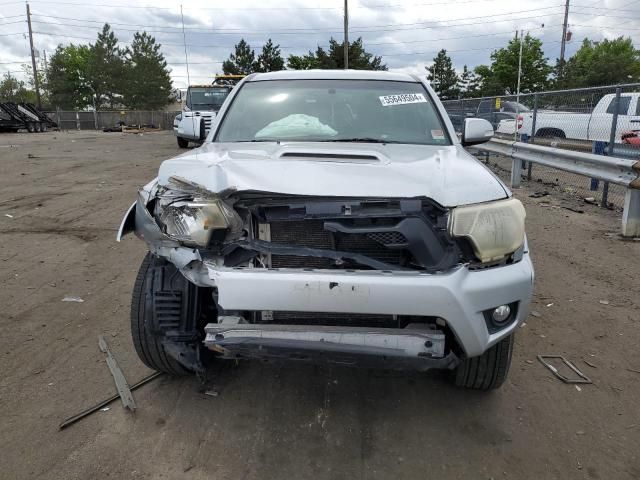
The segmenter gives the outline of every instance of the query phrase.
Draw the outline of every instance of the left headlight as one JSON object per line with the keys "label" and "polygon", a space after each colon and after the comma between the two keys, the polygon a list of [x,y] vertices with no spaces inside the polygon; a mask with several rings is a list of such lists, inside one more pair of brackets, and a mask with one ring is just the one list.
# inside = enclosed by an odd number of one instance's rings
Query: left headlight
{"label": "left headlight", "polygon": [[449,229],[452,236],[468,238],[474,250],[475,254],[481,262],[489,262],[501,259],[517,250],[524,242],[525,229],[524,229],[526,213],[522,204],[519,200],[512,198],[511,199],[466,206],[457,207],[452,212],[450,219]]}
{"label": "left headlight", "polygon": [[160,214],[160,221],[164,226],[167,235],[185,243],[205,247],[210,243],[213,233],[223,231],[225,235],[241,231],[242,223],[236,212],[230,207],[220,200],[213,201],[189,201],[175,202],[164,207]]}

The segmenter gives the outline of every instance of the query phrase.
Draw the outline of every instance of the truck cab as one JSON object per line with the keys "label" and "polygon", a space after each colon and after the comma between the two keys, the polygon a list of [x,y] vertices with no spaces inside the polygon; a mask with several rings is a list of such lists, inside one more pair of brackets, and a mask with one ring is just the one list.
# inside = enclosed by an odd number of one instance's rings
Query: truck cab
{"label": "truck cab", "polygon": [[182,112],[175,117],[173,128],[177,138],[179,148],[187,148],[189,142],[202,143],[208,134],[213,120],[227,97],[235,85],[243,76],[239,75],[217,75],[213,83],[209,85],[192,85],[188,87]]}

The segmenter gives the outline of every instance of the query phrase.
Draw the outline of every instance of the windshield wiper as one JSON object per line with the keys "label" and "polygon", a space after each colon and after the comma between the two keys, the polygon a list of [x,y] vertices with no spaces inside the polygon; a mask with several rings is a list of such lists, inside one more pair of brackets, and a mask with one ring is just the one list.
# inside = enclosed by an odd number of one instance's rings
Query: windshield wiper
{"label": "windshield wiper", "polygon": [[384,144],[389,143],[399,143],[401,142],[380,139],[376,138],[364,137],[354,137],[352,138],[342,138],[336,139],[318,140],[321,142],[332,142],[355,143],[360,142],[365,143],[380,143]]}

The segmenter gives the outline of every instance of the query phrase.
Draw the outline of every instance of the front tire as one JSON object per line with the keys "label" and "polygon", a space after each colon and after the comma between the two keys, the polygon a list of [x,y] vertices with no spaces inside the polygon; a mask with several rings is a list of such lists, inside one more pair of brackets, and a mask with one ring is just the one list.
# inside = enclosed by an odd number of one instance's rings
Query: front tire
{"label": "front tire", "polygon": [[454,382],[456,386],[473,389],[482,390],[490,390],[499,388],[504,382],[507,376],[511,362],[515,335],[511,334],[489,349],[480,356],[466,359],[456,368]]}
{"label": "front tire", "polygon": [[162,342],[163,335],[158,332],[153,318],[154,274],[162,261],[148,252],[141,265],[136,278],[133,289],[131,307],[131,329],[134,346],[139,357],[145,365],[152,369],[176,376],[193,374],[168,354]]}
{"label": "front tire", "polygon": [[180,148],[184,149],[188,148],[189,141],[188,140],[181,137],[177,137],[177,143],[179,147]]}

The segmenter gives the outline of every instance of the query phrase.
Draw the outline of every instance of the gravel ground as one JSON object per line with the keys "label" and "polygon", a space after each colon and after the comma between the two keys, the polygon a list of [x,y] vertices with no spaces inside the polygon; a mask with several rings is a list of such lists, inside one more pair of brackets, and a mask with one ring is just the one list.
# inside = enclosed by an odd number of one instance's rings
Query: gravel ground
{"label": "gravel ground", "polygon": [[[170,132],[139,135],[79,132],[5,135],[0,135],[0,367],[0,478],[14,479],[186,478],[191,479],[349,479],[358,478],[523,479],[640,478],[640,378],[638,294],[640,243],[617,238],[620,219],[615,213],[559,196],[529,197],[544,186],[526,184],[515,193],[527,206],[528,233],[537,275],[533,314],[518,332],[511,374],[502,389],[488,394],[455,389],[438,373],[420,375],[337,368],[243,363],[223,368],[215,380],[216,397],[201,394],[196,379],[158,379],[134,393],[139,409],[131,415],[118,402],[63,431],[58,431],[59,421],[114,393],[113,382],[97,344],[97,335],[104,334],[131,384],[150,373],[136,357],[129,334],[130,291],[146,246],[133,236],[116,244],[115,231],[137,188],[153,177],[161,161],[179,152]],[[594,380],[592,385],[575,386],[561,383],[537,362],[536,354],[563,354]],[[84,302],[62,302],[66,296],[79,296]]]}

